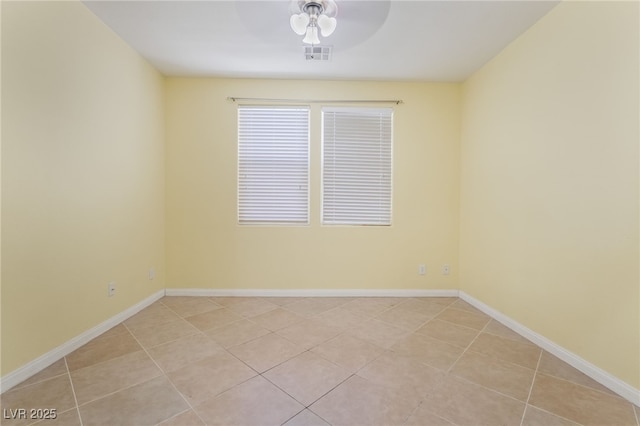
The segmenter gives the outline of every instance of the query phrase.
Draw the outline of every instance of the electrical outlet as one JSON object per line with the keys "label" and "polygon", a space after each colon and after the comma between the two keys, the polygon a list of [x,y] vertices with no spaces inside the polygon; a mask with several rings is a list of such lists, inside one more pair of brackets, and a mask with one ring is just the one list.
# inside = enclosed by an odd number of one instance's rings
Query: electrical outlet
{"label": "electrical outlet", "polygon": [[116,289],[116,283],[114,282],[110,282],[108,285],[108,296],[111,297],[115,295]]}
{"label": "electrical outlet", "polygon": [[149,280],[153,280],[154,279],[156,274],[155,269],[156,268],[150,268],[149,271]]}
{"label": "electrical outlet", "polygon": [[420,264],[418,268],[418,271],[419,275],[425,275],[426,273],[426,265],[422,264]]}
{"label": "electrical outlet", "polygon": [[443,275],[449,275],[450,271],[450,266],[448,265],[443,265],[442,271],[443,273]]}

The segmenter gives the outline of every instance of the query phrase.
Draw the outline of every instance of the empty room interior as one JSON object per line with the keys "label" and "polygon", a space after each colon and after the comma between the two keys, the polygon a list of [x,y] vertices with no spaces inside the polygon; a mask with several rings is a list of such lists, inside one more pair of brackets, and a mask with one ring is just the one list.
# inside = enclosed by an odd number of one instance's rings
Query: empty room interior
{"label": "empty room interior", "polygon": [[640,425],[640,9],[638,1],[427,1],[276,0],[270,1],[1,1],[1,330],[0,373],[2,424],[215,425]]}

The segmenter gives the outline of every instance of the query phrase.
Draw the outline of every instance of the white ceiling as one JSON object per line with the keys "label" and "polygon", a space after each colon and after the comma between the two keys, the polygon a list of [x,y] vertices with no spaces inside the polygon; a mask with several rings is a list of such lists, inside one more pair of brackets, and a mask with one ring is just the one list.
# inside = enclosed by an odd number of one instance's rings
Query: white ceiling
{"label": "white ceiling", "polygon": [[333,35],[322,40],[322,44],[334,46],[331,61],[305,61],[301,38],[289,28],[290,0],[234,1],[88,1],[84,4],[160,71],[167,76],[200,76],[311,79],[409,80],[462,82],[555,6],[559,1],[462,1],[338,0],[338,26]]}

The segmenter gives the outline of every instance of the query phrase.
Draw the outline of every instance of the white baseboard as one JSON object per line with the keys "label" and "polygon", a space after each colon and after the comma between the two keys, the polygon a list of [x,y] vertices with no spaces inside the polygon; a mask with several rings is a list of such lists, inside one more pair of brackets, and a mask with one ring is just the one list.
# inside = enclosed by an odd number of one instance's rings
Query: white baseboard
{"label": "white baseboard", "polygon": [[224,289],[166,289],[157,292],[131,307],[65,343],[1,378],[0,379],[0,394],[32,376],[153,303],[165,296],[195,296],[218,297],[230,296],[243,297],[458,297],[470,304],[509,328],[572,366],[634,404],[640,406],[640,390],[639,390],[556,344],[543,336],[531,330],[462,291],[456,290],[423,290],[407,289],[403,290],[329,289],[295,290]]}
{"label": "white baseboard", "polygon": [[459,295],[460,298],[509,328],[580,371],[632,403],[640,407],[640,390],[632,386],[583,359],[553,342],[545,337],[535,332],[496,310],[483,303],[460,290]]}
{"label": "white baseboard", "polygon": [[459,297],[520,335],[567,363],[634,404],[640,406],[640,391],[632,386],[560,346],[543,336],[526,327],[462,291],[454,290],[369,290],[362,289],[342,290],[325,289],[303,290],[269,290],[235,289],[166,289],[166,296],[201,296],[216,297],[227,296],[250,297]]}
{"label": "white baseboard", "polygon": [[0,378],[0,393],[3,393],[51,365],[96,337],[107,331],[163,297],[165,294],[165,290],[160,290],[136,304],[70,340],[23,366],[5,376]]}
{"label": "white baseboard", "polygon": [[290,290],[256,289],[166,289],[166,296],[196,296],[219,297],[458,297],[460,291],[456,290],[427,290],[405,289],[396,290],[356,289],[311,289],[307,290],[301,289]]}

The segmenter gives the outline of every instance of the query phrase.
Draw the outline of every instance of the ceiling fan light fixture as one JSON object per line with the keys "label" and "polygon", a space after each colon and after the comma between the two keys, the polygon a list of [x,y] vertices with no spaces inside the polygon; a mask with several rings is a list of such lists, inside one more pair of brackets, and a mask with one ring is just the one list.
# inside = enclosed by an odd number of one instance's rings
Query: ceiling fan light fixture
{"label": "ceiling fan light fixture", "polygon": [[318,35],[318,27],[316,26],[309,26],[306,31],[306,34],[303,40],[303,43],[309,44],[313,45],[320,44],[320,41]]}
{"label": "ceiling fan light fixture", "polygon": [[321,43],[318,34],[318,28],[322,37],[328,37],[334,32],[337,26],[337,22],[336,18],[337,12],[337,6],[334,0],[292,0],[291,5],[291,10],[290,25],[293,31],[299,35],[304,35],[303,43],[315,45]]}
{"label": "ceiling fan light fixture", "polygon": [[290,19],[290,23],[291,27],[296,34],[301,35],[305,35],[307,31],[307,27],[309,24],[309,16],[303,12],[299,14],[293,14]]}
{"label": "ceiling fan light fixture", "polygon": [[323,37],[327,37],[331,35],[335,31],[337,24],[337,20],[333,17],[329,17],[323,14],[318,17],[317,22],[318,26],[320,27],[321,33]]}

